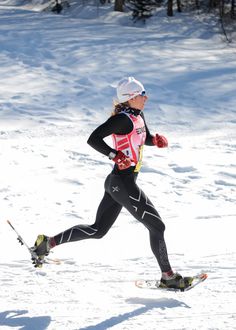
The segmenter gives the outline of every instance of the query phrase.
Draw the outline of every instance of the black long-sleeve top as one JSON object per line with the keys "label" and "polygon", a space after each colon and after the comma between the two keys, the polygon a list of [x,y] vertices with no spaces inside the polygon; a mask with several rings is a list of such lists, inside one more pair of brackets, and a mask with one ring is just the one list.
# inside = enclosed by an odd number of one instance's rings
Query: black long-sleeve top
{"label": "black long-sleeve top", "polygon": [[[124,113],[120,113],[110,117],[106,122],[105,122],[95,129],[90,136],[87,142],[89,145],[99,152],[107,156],[108,156],[110,152],[117,152],[107,144],[104,140],[104,138],[113,134],[122,135],[129,134],[133,129],[133,124],[129,117]],[[146,136],[145,145],[149,145],[152,146],[153,144],[152,140],[153,138],[146,124],[144,116],[143,111],[135,109],[129,108],[124,111],[131,113],[136,116],[140,115],[144,121],[146,132]]]}

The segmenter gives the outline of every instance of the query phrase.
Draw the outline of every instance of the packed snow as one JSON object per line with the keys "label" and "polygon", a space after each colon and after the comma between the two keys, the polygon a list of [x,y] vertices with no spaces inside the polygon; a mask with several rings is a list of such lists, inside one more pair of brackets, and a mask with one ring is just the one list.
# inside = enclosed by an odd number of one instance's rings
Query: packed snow
{"label": "packed snow", "polygon": [[[179,14],[167,19],[165,11],[160,9],[146,24],[131,22],[129,13],[116,13],[110,4],[100,6],[92,5],[85,7],[77,3],[58,15],[42,10],[41,5],[18,0],[2,0],[0,4],[0,152],[0,270],[1,287],[0,298],[0,329],[49,330],[158,330],[229,330],[236,329],[236,246],[235,242],[236,224],[236,52],[235,43],[227,44],[216,20],[207,21],[202,15]],[[156,206],[166,225],[165,236],[172,268],[185,276],[207,271],[209,277],[205,282],[185,294],[137,289],[133,282],[140,278],[159,279],[161,274],[150,248],[147,230],[124,210],[108,234],[101,240],[90,240],[60,245],[53,250],[50,257],[61,259],[61,265],[48,264],[39,269],[33,268],[27,249],[18,243],[16,235],[5,221],[9,219],[29,245],[33,245],[38,234],[54,235],[78,223],[90,224],[94,221],[97,207],[103,195],[103,184],[106,176],[112,169],[111,161],[91,148],[86,141],[93,130],[110,116],[116,83],[125,76],[134,76],[144,84],[149,97],[144,111],[150,130],[165,135],[169,141],[169,149],[145,148],[143,167],[137,181]]]}

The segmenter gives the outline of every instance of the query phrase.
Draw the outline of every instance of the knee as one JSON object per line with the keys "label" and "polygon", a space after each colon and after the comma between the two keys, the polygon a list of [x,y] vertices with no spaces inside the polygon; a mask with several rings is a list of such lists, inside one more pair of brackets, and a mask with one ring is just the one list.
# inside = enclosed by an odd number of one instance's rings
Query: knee
{"label": "knee", "polygon": [[151,224],[153,225],[149,226],[149,228],[148,228],[151,233],[155,233],[164,234],[165,229],[165,225],[161,220],[159,221]]}
{"label": "knee", "polygon": [[92,237],[95,239],[100,239],[104,237],[106,233],[106,231],[102,230],[98,230],[94,236]]}
{"label": "knee", "polygon": [[165,229],[166,228],[164,223],[161,221],[160,226],[160,231],[164,233]]}
{"label": "knee", "polygon": [[100,232],[98,232],[92,237],[95,239],[100,239],[104,237],[104,234]]}

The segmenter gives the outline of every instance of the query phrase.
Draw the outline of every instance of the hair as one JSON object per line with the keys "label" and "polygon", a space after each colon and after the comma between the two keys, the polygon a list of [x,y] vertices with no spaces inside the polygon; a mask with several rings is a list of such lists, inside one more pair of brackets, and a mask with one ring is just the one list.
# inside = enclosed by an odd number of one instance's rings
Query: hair
{"label": "hair", "polygon": [[123,110],[125,109],[123,108],[129,107],[129,105],[128,101],[122,103],[118,103],[115,101],[114,100],[113,106],[114,106],[113,110],[111,114],[112,116],[117,114],[121,112]]}

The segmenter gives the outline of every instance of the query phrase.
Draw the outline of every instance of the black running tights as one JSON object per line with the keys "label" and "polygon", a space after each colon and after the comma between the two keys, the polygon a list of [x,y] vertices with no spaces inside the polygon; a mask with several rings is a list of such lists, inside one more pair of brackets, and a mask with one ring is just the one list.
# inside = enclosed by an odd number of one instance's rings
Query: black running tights
{"label": "black running tights", "polygon": [[139,221],[148,229],[150,237],[150,242],[151,248],[157,260],[162,272],[167,272],[171,270],[168,257],[164,236],[165,225],[162,221],[160,216],[149,199],[139,187],[136,183],[136,174],[118,175],[111,173],[107,178],[105,182],[105,194],[99,205],[97,212],[95,223],[91,225],[77,225],[58,234],[54,238],[56,245],[85,239],[94,238],[98,239],[103,237],[109,230],[114,223],[123,207],[124,207]]}

